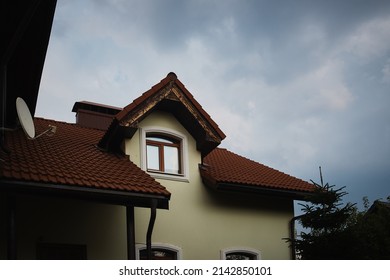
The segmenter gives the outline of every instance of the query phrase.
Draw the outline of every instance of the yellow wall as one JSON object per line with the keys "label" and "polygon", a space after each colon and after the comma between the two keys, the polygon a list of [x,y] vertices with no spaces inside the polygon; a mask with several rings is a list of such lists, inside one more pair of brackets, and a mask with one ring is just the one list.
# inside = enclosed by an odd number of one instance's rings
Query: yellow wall
{"label": "yellow wall", "polygon": [[[288,227],[289,222],[293,215],[293,205],[291,200],[263,198],[245,195],[232,195],[217,193],[208,189],[203,185],[199,172],[198,165],[201,161],[200,153],[196,149],[196,143],[186,130],[180,125],[172,115],[156,111],[139,124],[141,128],[152,126],[174,130],[186,135],[188,140],[189,177],[187,182],[160,179],[156,179],[172,193],[169,211],[163,210],[158,210],[157,217],[152,239],[154,243],[172,244],[181,248],[183,259],[220,259],[220,250],[232,247],[244,247],[260,250],[262,259],[290,259],[290,251],[286,242],[281,239],[289,236]],[[136,242],[144,244],[150,213],[148,209],[136,208]],[[141,166],[140,141],[140,135],[138,131],[131,140],[127,140],[125,147],[133,162]]]}

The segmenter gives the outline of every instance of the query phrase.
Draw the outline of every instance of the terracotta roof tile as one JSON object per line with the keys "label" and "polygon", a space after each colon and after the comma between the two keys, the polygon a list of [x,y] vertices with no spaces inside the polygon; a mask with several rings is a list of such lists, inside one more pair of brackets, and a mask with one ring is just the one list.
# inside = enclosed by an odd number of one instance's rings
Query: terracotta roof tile
{"label": "terracotta roof tile", "polygon": [[103,135],[104,131],[86,128],[73,124],[37,118],[35,120],[36,131],[44,131],[49,124],[57,127],[56,133],[52,136],[43,136],[34,140],[28,140],[21,129],[6,133],[6,145],[11,152],[8,154],[1,152],[0,157],[2,159],[0,171],[0,178],[11,180],[87,187],[99,189],[107,189],[148,194],[159,195],[169,198],[170,194],[164,187],[130,161],[128,157],[123,155],[116,155],[99,150],[96,145]]}
{"label": "terracotta roof tile", "polygon": [[200,169],[203,177],[214,184],[224,183],[228,184],[252,186],[273,189],[295,191],[310,192],[315,190],[315,186],[307,182],[284,173],[254,161],[238,155],[225,149],[217,148],[204,158],[205,167]]}

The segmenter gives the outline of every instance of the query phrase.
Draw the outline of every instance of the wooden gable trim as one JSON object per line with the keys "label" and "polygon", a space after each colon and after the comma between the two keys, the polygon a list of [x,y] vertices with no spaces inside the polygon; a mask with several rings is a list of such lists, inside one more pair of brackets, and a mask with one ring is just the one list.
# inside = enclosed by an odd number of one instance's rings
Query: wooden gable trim
{"label": "wooden gable trim", "polygon": [[145,100],[142,105],[140,103],[140,108],[133,110],[125,119],[120,122],[120,125],[127,127],[138,127],[138,123],[143,119],[163,100],[168,100],[174,102],[180,102],[190,113],[203,129],[206,133],[207,140],[219,143],[222,141],[222,137],[212,128],[201,114],[197,108],[193,105],[180,88],[172,82],[168,85],[162,89],[154,95]]}
{"label": "wooden gable trim", "polygon": [[208,123],[205,119],[199,112],[198,108],[195,107],[184,94],[180,94],[179,90],[181,89],[174,87],[173,87],[172,91],[180,101],[188,110],[194,117],[204,130],[205,131],[207,136],[207,140],[212,140],[213,142],[220,143],[223,139],[223,137],[218,135],[218,134]]}
{"label": "wooden gable trim", "polygon": [[139,104],[123,118],[120,121],[120,125],[127,127],[137,127],[139,122],[149,114],[150,112],[156,105],[169,96],[172,91],[172,81],[170,84],[160,90],[156,93],[149,97]]}
{"label": "wooden gable trim", "polygon": [[197,141],[197,149],[202,152],[203,157],[220,144],[222,140],[227,136],[220,130],[218,126],[196,101],[192,95],[178,79],[176,75],[171,72],[161,81],[135,100],[116,115],[110,127],[99,143],[99,147],[108,150],[116,150],[118,145],[122,140],[124,136],[131,138],[138,128],[138,124],[154,110],[164,110],[172,113]]}

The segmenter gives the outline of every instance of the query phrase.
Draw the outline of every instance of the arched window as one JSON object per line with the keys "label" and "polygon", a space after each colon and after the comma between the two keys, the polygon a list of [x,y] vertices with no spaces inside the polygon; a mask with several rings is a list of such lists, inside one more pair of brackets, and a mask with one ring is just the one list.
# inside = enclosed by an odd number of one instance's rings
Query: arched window
{"label": "arched window", "polygon": [[[167,244],[161,244],[157,243],[152,245],[152,259],[155,260],[180,260],[181,258],[181,248],[178,247],[173,245]],[[146,260],[147,258],[147,252],[146,245],[141,244],[137,244],[139,245],[136,245],[136,258],[142,260]]]}
{"label": "arched window", "polygon": [[155,127],[146,127],[141,130],[141,161],[142,169],[146,171],[151,175],[156,178],[188,182],[188,154],[187,137],[179,132],[168,129]]}
{"label": "arched window", "polygon": [[221,259],[226,260],[257,260],[261,259],[260,252],[260,251],[254,249],[248,248],[230,248],[222,250],[221,251]]}
{"label": "arched window", "polygon": [[170,136],[161,134],[153,133],[146,133],[146,159],[147,171],[152,172],[158,172],[177,175],[183,174],[182,170],[181,151],[181,140]]}

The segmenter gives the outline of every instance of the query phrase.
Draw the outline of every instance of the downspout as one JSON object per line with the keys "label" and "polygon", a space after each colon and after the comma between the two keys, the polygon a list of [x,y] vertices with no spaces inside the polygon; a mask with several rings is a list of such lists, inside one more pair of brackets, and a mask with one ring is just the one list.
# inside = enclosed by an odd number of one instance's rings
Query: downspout
{"label": "downspout", "polygon": [[290,227],[290,232],[291,250],[291,256],[292,260],[296,260],[296,256],[295,239],[295,221],[303,217],[305,215],[301,215],[299,216],[293,217],[290,221],[289,225]]}
{"label": "downspout", "polygon": [[128,260],[134,260],[136,259],[135,248],[135,231],[134,212],[134,206],[132,205],[127,205],[126,208],[126,214],[127,234],[127,246]]}
{"label": "downspout", "polygon": [[153,256],[152,253],[152,234],[156,218],[156,212],[157,204],[157,200],[153,199],[152,201],[151,199],[151,212],[150,219],[148,227],[146,239],[147,251],[147,259],[150,260],[151,260]]}

